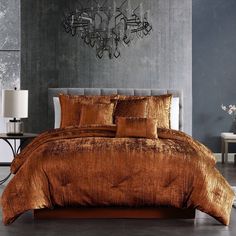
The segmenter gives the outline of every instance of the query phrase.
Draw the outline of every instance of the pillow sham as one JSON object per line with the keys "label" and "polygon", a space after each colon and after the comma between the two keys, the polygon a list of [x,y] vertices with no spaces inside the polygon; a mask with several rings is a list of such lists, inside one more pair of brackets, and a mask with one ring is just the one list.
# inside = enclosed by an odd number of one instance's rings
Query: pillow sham
{"label": "pillow sham", "polygon": [[145,138],[154,139],[158,138],[157,131],[157,121],[156,119],[148,118],[128,117],[117,117],[116,121],[117,127],[116,137],[134,137]]}
{"label": "pillow sham", "polygon": [[172,97],[171,103],[170,114],[170,128],[175,130],[179,130],[179,125],[180,127],[179,120],[180,106],[179,101],[180,101],[179,97]]}
{"label": "pillow sham", "polygon": [[59,97],[61,109],[61,120],[60,127],[63,128],[68,126],[72,126],[79,125],[80,120],[81,106],[83,104],[94,104],[96,103],[109,104],[115,99],[116,95],[104,96],[97,95],[93,96],[79,95],[72,95],[60,94]]}
{"label": "pillow sham", "polygon": [[167,95],[154,96],[150,96],[149,98],[148,105],[148,113],[147,117],[150,118],[156,118],[157,120],[157,126],[160,128],[170,128],[170,112],[172,96],[171,94],[167,94]]}
{"label": "pillow sham", "polygon": [[74,126],[79,125],[80,116],[81,110],[81,103],[75,99],[69,97],[71,96],[68,95],[60,94],[59,97],[61,109],[61,121],[60,128],[64,128],[68,126]]}
{"label": "pillow sham", "polygon": [[61,119],[61,109],[59,97],[53,97],[54,113],[54,127],[55,129],[60,127]]}
{"label": "pillow sham", "polygon": [[[118,95],[102,96],[98,95],[94,96],[74,95],[76,96],[61,94],[61,96],[65,96],[69,101],[66,102],[69,103],[77,103],[75,102],[88,104],[95,103],[105,103],[116,102],[119,97],[119,100],[135,100],[154,97],[157,98],[162,98],[166,99],[166,95],[152,96],[144,96]],[[61,123],[62,127],[73,125],[78,125],[79,120],[77,120],[78,117],[67,123],[67,121],[65,124],[65,121],[68,117],[64,119],[62,119],[61,105],[58,97],[53,97],[54,107],[54,128],[59,128]],[[172,129],[179,130],[179,97],[174,97],[171,99],[170,112],[170,128]],[[162,127],[166,128],[169,125],[166,125],[169,122],[164,122],[166,123],[165,126],[159,124],[161,128]],[[74,113],[73,109],[70,109],[70,113]],[[165,117],[169,116],[165,114]],[[61,122],[61,118],[63,121]],[[149,110],[151,109],[146,108]],[[146,116],[149,117],[149,115]]]}
{"label": "pillow sham", "polygon": [[115,109],[114,113],[114,117],[116,121],[116,117],[135,117],[146,118],[147,114],[147,104],[148,100],[145,98],[141,99],[137,99],[117,100]]}
{"label": "pillow sham", "polygon": [[[173,97],[171,101],[170,116],[170,128],[175,130],[179,130],[179,97]],[[61,108],[60,104],[59,97],[53,97],[54,107],[54,128],[58,128],[60,127],[61,119]],[[132,96],[133,98],[135,97],[133,96]]]}
{"label": "pillow sham", "polygon": [[113,122],[113,117],[114,105],[113,103],[107,104],[96,103],[94,104],[82,104],[81,106],[81,110],[79,126],[83,126],[95,124],[106,125],[111,125]]}
{"label": "pillow sham", "polygon": [[88,104],[101,103],[108,104],[114,101],[117,97],[117,95],[69,95],[70,99],[74,99],[84,104]]}

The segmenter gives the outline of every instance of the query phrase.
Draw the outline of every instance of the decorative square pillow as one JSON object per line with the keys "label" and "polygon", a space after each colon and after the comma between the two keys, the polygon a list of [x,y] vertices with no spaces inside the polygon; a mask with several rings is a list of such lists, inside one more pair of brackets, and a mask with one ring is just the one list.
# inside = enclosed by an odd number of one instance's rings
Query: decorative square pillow
{"label": "decorative square pillow", "polygon": [[79,125],[80,119],[81,109],[81,105],[84,104],[88,104],[101,103],[108,104],[112,103],[111,99],[115,101],[116,96],[118,95],[104,96],[97,95],[95,96],[75,95],[72,95],[60,94],[59,97],[61,108],[61,123],[60,127],[63,128],[63,127]]}
{"label": "decorative square pillow", "polygon": [[136,117],[145,118],[147,115],[147,104],[148,100],[144,98],[143,99],[121,100],[117,100],[115,109],[114,114],[115,120],[117,116],[121,117]]}
{"label": "decorative square pillow", "polygon": [[160,128],[170,128],[170,112],[172,96],[171,94],[167,94],[167,95],[154,96],[150,96],[149,98],[148,105],[148,113],[147,117],[150,118],[156,118],[157,120],[157,126]]}
{"label": "decorative square pillow", "polygon": [[126,117],[117,117],[116,121],[117,127],[116,137],[132,137],[147,138],[154,139],[158,138],[157,131],[157,121],[156,119],[148,118]]}
{"label": "decorative square pillow", "polygon": [[63,128],[69,126],[74,126],[79,125],[80,116],[81,108],[81,103],[75,99],[72,98],[68,95],[60,94],[59,97],[61,109],[61,121],[60,128]]}
{"label": "decorative square pillow", "polygon": [[79,126],[83,126],[95,124],[107,125],[111,125],[113,122],[113,118],[114,104],[112,103],[108,104],[97,103],[93,104],[82,104],[81,107],[81,112]]}

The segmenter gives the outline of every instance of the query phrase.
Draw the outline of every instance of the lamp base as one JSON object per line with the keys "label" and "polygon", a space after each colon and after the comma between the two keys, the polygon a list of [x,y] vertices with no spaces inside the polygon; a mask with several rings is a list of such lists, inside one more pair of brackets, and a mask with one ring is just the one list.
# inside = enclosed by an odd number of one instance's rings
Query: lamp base
{"label": "lamp base", "polygon": [[24,132],[24,126],[23,122],[19,120],[13,119],[6,123],[6,132],[8,136],[22,136]]}

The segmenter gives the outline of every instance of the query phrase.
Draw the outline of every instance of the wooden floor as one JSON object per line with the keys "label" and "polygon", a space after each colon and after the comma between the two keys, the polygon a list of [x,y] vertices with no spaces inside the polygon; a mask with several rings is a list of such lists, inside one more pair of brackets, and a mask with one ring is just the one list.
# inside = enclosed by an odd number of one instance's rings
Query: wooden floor
{"label": "wooden floor", "polygon": [[[73,235],[86,236],[90,236],[94,235],[99,236],[150,236],[154,235],[167,236],[171,235],[182,236],[231,236],[236,235],[236,209],[232,208],[232,213],[230,226],[227,227],[220,224],[215,220],[206,214],[197,211],[196,218],[195,220],[149,220],[119,219],[115,220],[113,219],[87,220],[89,219],[81,220],[40,220],[34,221],[30,212],[24,214],[19,218],[10,226],[5,226],[0,222],[0,236],[45,236],[68,236]],[[218,164],[217,167],[226,178],[231,185],[236,185],[236,167],[231,163],[226,165]],[[0,167],[0,177],[4,177],[8,171],[8,167]],[[5,186],[0,186],[0,194],[3,190]]]}

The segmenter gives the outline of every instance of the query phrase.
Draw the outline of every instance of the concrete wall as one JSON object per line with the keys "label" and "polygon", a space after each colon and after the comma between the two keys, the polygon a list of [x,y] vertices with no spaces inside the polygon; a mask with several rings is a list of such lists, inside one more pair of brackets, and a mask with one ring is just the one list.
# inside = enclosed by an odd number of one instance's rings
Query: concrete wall
{"label": "concrete wall", "polygon": [[[118,87],[125,88],[129,87],[136,88],[169,88],[182,89],[184,93],[185,118],[184,129],[187,133],[191,134],[192,130],[192,4],[192,0],[145,0],[144,9],[150,9],[154,29],[150,37],[139,41],[133,46],[121,50],[121,57],[117,60],[110,60],[106,57],[100,60],[95,57],[95,52],[76,37],[72,37],[64,32],[64,30],[60,24],[60,19],[64,11],[68,5],[66,0],[21,0],[22,30],[22,50],[21,81],[22,87],[30,90],[30,106],[28,124],[28,130],[38,132],[47,129],[47,91],[48,87]],[[72,7],[78,0],[70,1]],[[132,4],[139,4],[139,1],[132,1]]]}
{"label": "concrete wall", "polygon": [[231,117],[222,111],[220,107],[222,103],[227,104],[236,104],[236,0],[193,0],[193,136],[198,139],[209,147],[215,152],[220,152],[220,133],[230,131],[232,123]]}
{"label": "concrete wall", "polygon": [[[15,87],[20,88],[20,0],[0,0],[0,133],[6,132],[5,125],[7,119],[3,118],[1,113],[2,107],[2,89],[12,89]],[[10,149],[8,145],[4,141],[0,140],[0,162],[9,162],[12,158],[12,154]]]}

